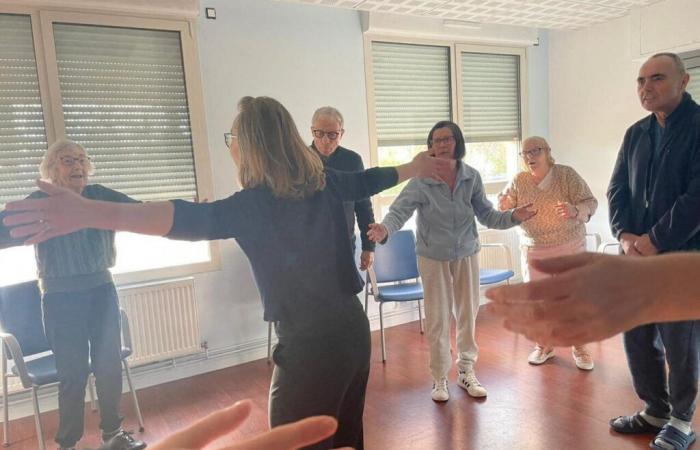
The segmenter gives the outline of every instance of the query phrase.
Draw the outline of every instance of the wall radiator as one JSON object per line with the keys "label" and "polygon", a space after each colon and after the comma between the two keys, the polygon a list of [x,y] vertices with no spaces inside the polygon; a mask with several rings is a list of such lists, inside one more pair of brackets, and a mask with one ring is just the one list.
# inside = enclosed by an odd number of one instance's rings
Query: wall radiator
{"label": "wall radiator", "polygon": [[[505,230],[495,230],[491,229],[479,230],[479,235],[481,243],[500,243],[504,244],[510,249],[514,272],[516,278],[521,279],[522,275],[520,259],[520,246],[518,234],[515,228]],[[502,250],[490,248],[483,248],[479,256],[479,264],[481,268],[508,268],[508,263],[503,254]]]}
{"label": "wall radiator", "polygon": [[133,345],[133,353],[129,360],[131,366],[136,366],[195,353],[201,351],[201,341],[196,299],[193,277],[181,279],[119,287],[118,292],[121,306],[126,312],[129,320]]}
{"label": "wall radiator", "polygon": [[[118,287],[121,308],[125,310],[129,319],[133,347],[129,362],[131,367],[191,354],[201,351],[201,342],[194,283],[192,277],[174,280]],[[23,389],[19,379],[11,376],[8,380],[8,393],[18,392]]]}

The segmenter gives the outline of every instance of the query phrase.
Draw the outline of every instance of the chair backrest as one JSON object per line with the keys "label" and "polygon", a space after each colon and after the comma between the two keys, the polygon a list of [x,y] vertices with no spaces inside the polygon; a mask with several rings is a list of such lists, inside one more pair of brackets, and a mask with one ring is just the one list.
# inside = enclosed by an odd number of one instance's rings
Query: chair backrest
{"label": "chair backrest", "polygon": [[415,247],[415,237],[412,230],[401,230],[391,235],[384,245],[377,245],[375,249],[374,271],[376,275],[376,281],[379,283],[397,281],[418,278],[419,276],[417,265]]}
{"label": "chair backrest", "polygon": [[50,350],[49,344],[44,332],[42,317],[41,296],[36,280],[22,283],[0,287],[0,329],[15,336],[25,357]]}

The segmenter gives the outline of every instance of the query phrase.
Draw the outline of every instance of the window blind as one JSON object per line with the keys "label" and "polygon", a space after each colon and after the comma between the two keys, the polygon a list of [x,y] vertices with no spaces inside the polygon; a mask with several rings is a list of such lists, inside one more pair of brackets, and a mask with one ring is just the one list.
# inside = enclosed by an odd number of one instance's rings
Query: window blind
{"label": "window blind", "polygon": [[[687,71],[690,76],[690,80],[687,87],[687,91],[692,97],[696,102],[700,102],[700,61],[698,61],[698,66],[688,68]],[[699,60],[700,58],[695,58]]]}
{"label": "window blind", "polygon": [[0,14],[0,93],[0,204],[24,197],[36,189],[35,181],[39,176],[38,168],[46,148],[46,140],[30,17],[25,15]]}
{"label": "window blind", "polygon": [[91,181],[103,184],[140,200],[154,200],[176,198],[192,199],[196,197],[196,184],[188,104],[179,32],[115,27],[54,23],[53,29],[66,135],[85,147],[97,170]]}
{"label": "window blind", "polygon": [[462,121],[461,125],[467,142],[484,142],[507,141],[521,138],[519,55],[486,54],[462,52],[460,81],[461,91]]}
{"label": "window blind", "polygon": [[379,146],[421,144],[425,142],[429,131],[435,123],[441,120],[449,120],[451,116],[449,47],[372,42],[372,58],[377,141]]}

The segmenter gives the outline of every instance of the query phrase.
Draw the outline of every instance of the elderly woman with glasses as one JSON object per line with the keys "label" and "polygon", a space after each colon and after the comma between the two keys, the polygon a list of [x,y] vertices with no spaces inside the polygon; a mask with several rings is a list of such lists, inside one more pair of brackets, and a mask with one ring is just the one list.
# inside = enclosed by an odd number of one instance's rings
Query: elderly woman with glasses
{"label": "elderly woman with glasses", "polygon": [[[59,381],[59,427],[55,439],[61,449],[74,449],[84,430],[84,399],[87,380],[92,368],[96,380],[103,440],[116,448],[127,450],[143,449],[147,446],[122,430],[119,406],[122,389],[120,316],[117,295],[110,271],[115,262],[114,231],[85,229],[37,244],[35,250],[39,284],[41,289],[45,332],[54,354]],[[85,198],[114,202],[132,203],[137,200],[98,184],[88,185],[88,177],[93,174],[93,166],[83,146],[70,140],[59,140],[48,148],[40,165],[40,176],[54,185],[65,188]],[[0,222],[0,248],[23,244],[23,240],[10,238],[7,229]],[[31,199],[47,197],[42,191],[30,194]]]}
{"label": "elderly woman with glasses", "polygon": [[430,369],[433,379],[431,398],[438,403],[449,400],[447,376],[452,364],[450,348],[450,325],[454,310],[457,327],[457,347],[458,385],[473,397],[484,397],[488,393],[475,376],[475,368],[478,352],[475,336],[475,325],[479,304],[479,278],[478,255],[480,249],[476,220],[490,228],[507,229],[529,219],[533,214],[525,204],[509,212],[498,212],[487,198],[479,172],[462,161],[466,151],[464,138],[458,125],[450,121],[440,121],[429,131],[427,142],[429,151],[437,158],[458,162],[451,171],[439,179],[411,180],[395,200],[382,223],[370,225],[370,238],[380,243],[400,229],[417,210],[417,244],[418,266],[424,290],[427,332],[430,349]]}
{"label": "elderly woman with glasses", "polygon": [[[369,371],[370,342],[369,323],[356,295],[362,288],[362,281],[356,270],[342,202],[363,199],[413,176],[439,176],[455,164],[420,153],[412,162],[393,168],[374,168],[360,172],[338,172],[324,167],[320,157],[305,144],[289,112],[277,101],[268,97],[244,97],[239,104],[239,112],[226,139],[232,159],[238,167],[242,190],[225,199],[209,203],[193,203],[180,200],[131,205],[92,201],[67,190],[39,183],[52,196],[43,200],[25,200],[8,204],[8,210],[24,212],[5,218],[7,224],[25,224],[12,232],[16,235],[33,236],[29,243],[82,228],[117,229],[190,241],[235,238],[250,261],[263,303],[264,320],[275,322],[279,341],[273,356],[275,365],[270,390],[270,424],[274,426],[290,423],[309,416],[323,414],[338,418],[338,429],[334,436],[310,448],[319,449],[348,446],[361,450],[363,446],[362,414]],[[308,236],[325,236],[320,241]]]}
{"label": "elderly woman with glasses", "polygon": [[[597,207],[597,202],[586,183],[578,173],[570,167],[555,163],[549,146],[544,138],[537,136],[527,138],[523,143],[520,155],[527,170],[519,172],[499,196],[499,209],[504,210],[524,204],[532,204],[537,213],[533,219],[521,225],[521,248],[523,272],[525,281],[537,280],[550,276],[534,267],[533,261],[545,258],[585,252],[585,224],[594,213]],[[595,364],[585,346],[574,346],[571,351],[577,368],[584,370],[592,370]],[[554,348],[537,344],[527,359],[530,364],[539,365],[554,357]]]}

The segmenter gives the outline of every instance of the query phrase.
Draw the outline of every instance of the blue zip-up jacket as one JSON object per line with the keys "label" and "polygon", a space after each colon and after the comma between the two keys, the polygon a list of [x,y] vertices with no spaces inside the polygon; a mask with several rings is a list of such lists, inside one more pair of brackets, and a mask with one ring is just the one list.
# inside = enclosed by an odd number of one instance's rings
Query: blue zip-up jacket
{"label": "blue zip-up jacket", "polygon": [[382,222],[390,235],[399,230],[417,209],[417,238],[416,251],[418,255],[437,260],[450,261],[473,255],[481,249],[475,219],[488,228],[506,229],[520,224],[512,216],[512,211],[500,212],[496,210],[486,196],[481,176],[477,170],[460,161],[454,191],[450,192],[449,186],[445,182],[432,179],[411,179],[391,206],[390,211]]}

